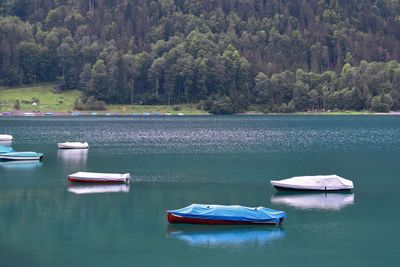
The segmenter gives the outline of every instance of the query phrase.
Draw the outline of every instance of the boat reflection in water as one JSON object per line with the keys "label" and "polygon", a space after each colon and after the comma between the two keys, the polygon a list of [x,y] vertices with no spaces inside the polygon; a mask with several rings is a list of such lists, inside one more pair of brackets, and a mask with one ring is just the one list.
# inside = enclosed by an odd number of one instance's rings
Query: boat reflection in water
{"label": "boat reflection in water", "polygon": [[40,161],[34,160],[30,161],[0,161],[0,168],[8,169],[23,170],[29,170],[37,168],[42,166],[44,164]]}
{"label": "boat reflection in water", "polygon": [[11,146],[12,145],[12,141],[0,141],[0,146]]}
{"label": "boat reflection in water", "polygon": [[62,150],[64,149],[59,149],[57,153],[58,158],[62,160],[64,164],[71,165],[69,164],[75,165],[79,164],[84,165],[86,164],[88,154],[88,150],[86,149],[68,149]]}
{"label": "boat reflection in water", "polygon": [[107,193],[118,193],[122,192],[124,193],[128,193],[130,189],[128,184],[108,184],[84,185],[80,185],[70,184],[68,187],[68,191],[75,194],[86,194]]}
{"label": "boat reflection in water", "polygon": [[271,204],[280,204],[303,210],[307,209],[330,210],[339,210],[349,205],[354,204],[354,193],[288,193],[281,193],[277,192],[271,199]]}
{"label": "boat reflection in water", "polygon": [[238,247],[251,245],[260,246],[265,246],[276,240],[284,238],[286,234],[285,230],[280,227],[270,227],[266,226],[260,227],[243,226],[239,228],[238,226],[221,226],[210,228],[210,226],[201,226],[189,225],[171,226],[168,227],[168,237],[180,240],[192,246],[219,247]]}

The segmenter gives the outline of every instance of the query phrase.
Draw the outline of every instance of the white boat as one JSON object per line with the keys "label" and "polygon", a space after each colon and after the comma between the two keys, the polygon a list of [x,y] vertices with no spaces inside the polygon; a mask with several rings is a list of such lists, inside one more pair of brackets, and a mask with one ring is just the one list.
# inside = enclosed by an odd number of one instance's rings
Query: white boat
{"label": "white boat", "polygon": [[58,143],[58,148],[61,149],[87,149],[89,146],[87,142],[82,143],[80,142],[66,142],[64,143]]}
{"label": "white boat", "polygon": [[42,159],[44,155],[42,153],[30,152],[12,152],[8,153],[0,154],[0,160],[7,160],[14,161],[19,160],[23,161],[36,160],[40,160]]}
{"label": "white boat", "polygon": [[11,141],[13,140],[13,136],[12,135],[2,134],[0,136],[0,141]]}
{"label": "white boat", "polygon": [[323,193],[291,194],[278,194],[279,195],[274,195],[271,199],[271,203],[277,205],[284,205],[292,207],[298,209],[306,210],[310,209],[323,210],[339,210],[349,205],[354,204],[354,194],[340,193],[331,193],[329,194]]}
{"label": "white boat", "polygon": [[31,112],[26,112],[22,113],[22,116],[28,116],[29,117],[36,116],[36,114]]}
{"label": "white boat", "polygon": [[71,182],[95,183],[129,183],[130,181],[130,174],[128,173],[123,174],[117,173],[102,173],[82,172],[78,172],[73,174],[68,175],[68,180]]}
{"label": "white boat", "polygon": [[353,182],[351,181],[336,175],[318,175],[316,176],[300,176],[282,180],[270,180],[271,184],[278,190],[304,190],[327,191],[350,190],[354,188]]}
{"label": "white boat", "polygon": [[86,186],[78,185],[71,185],[68,187],[68,191],[75,194],[87,194],[106,193],[120,193],[120,192],[124,193],[128,193],[129,191],[129,185],[127,184],[109,184],[105,185],[103,184],[101,185],[84,185]]}

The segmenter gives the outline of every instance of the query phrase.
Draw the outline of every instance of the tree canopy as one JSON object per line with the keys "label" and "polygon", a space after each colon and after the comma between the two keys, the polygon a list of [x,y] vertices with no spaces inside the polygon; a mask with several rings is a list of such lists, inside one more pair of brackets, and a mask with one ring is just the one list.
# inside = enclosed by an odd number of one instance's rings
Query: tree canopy
{"label": "tree canopy", "polygon": [[91,97],[110,103],[176,104],[202,102],[204,107],[217,113],[227,113],[243,111],[253,102],[264,107],[265,111],[284,112],[325,109],[342,109],[387,111],[400,108],[400,2],[391,0],[367,0],[359,1],[325,0],[159,0],[2,0],[0,4],[0,85],[12,86],[42,82],[57,82],[59,91],[80,88],[87,99]]}

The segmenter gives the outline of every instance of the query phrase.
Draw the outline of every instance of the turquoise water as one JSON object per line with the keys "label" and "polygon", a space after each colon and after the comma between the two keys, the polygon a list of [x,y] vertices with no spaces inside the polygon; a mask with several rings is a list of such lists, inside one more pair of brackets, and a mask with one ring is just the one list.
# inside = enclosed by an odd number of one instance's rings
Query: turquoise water
{"label": "turquoise water", "polygon": [[[12,134],[16,139],[12,145],[18,151],[33,151],[45,153],[45,157],[42,163],[0,163],[0,266],[274,266],[397,266],[400,259],[400,217],[398,213],[400,201],[400,117],[392,116],[235,116],[172,117],[64,117],[22,118],[0,117],[0,133]],[[265,206],[286,211],[288,217],[282,227],[168,225],[165,210],[183,207],[192,203],[239,204],[249,206]],[[271,179],[279,179],[299,175],[328,174],[334,173],[353,180],[355,184],[355,192],[348,194],[279,194],[267,183]],[[77,171],[116,172],[131,172],[134,181],[128,186],[96,187],[71,186],[66,179],[67,175]],[[90,146],[88,152],[58,151],[56,143],[65,141],[88,141]]]}

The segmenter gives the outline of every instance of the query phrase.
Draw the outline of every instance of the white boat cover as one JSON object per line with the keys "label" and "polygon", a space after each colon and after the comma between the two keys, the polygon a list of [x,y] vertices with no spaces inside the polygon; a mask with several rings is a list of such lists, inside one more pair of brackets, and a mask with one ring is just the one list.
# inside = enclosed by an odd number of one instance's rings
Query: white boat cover
{"label": "white boat cover", "polygon": [[100,181],[114,181],[116,182],[121,181],[126,182],[128,183],[130,179],[130,174],[128,173],[123,174],[117,173],[103,173],[83,172],[79,172],[72,174],[68,175],[68,177],[85,180]]}
{"label": "white boat cover", "polygon": [[58,147],[61,149],[85,149],[89,146],[87,142],[82,143],[80,142],[66,142],[64,143],[58,143]]}
{"label": "white boat cover", "polygon": [[333,190],[349,190],[354,188],[352,181],[346,179],[336,175],[318,175],[316,176],[300,176],[282,180],[271,180],[271,184],[274,186],[279,187],[290,189],[305,190],[320,190],[324,191]]}
{"label": "white boat cover", "polygon": [[0,137],[0,141],[11,141],[13,140],[13,136],[11,135],[1,134]]}
{"label": "white boat cover", "polygon": [[339,210],[349,205],[354,204],[354,194],[349,194],[331,193],[327,194],[323,193],[319,193],[315,194],[290,194],[278,195],[272,196],[271,201],[272,204],[279,204],[284,205],[292,207],[299,209],[307,209],[330,210]]}
{"label": "white boat cover", "polygon": [[68,191],[75,194],[86,194],[105,193],[115,193],[122,192],[126,193],[129,192],[129,185],[125,184],[114,184],[112,185],[101,185],[81,186],[70,186],[68,187]]}

